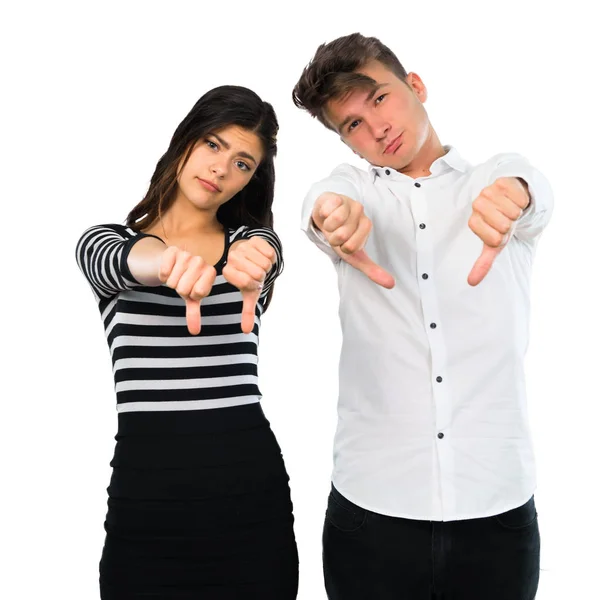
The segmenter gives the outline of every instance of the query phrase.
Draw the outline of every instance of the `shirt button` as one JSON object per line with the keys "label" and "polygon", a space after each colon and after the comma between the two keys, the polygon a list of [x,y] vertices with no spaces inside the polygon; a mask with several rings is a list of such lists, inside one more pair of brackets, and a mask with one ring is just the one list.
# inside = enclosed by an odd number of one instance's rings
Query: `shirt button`
{"label": "shirt button", "polygon": [[385,172],[386,175],[390,175],[390,170],[388,169],[386,169]]}
{"label": "shirt button", "polygon": [[436,379],[437,382],[440,383],[444,380],[443,379],[441,376],[437,376]]}
{"label": "shirt button", "polygon": [[437,436],[439,439],[443,439],[444,437],[444,433],[441,432],[437,434]]}
{"label": "shirt button", "polygon": [[418,182],[415,182],[414,185],[415,187],[420,188],[421,186],[422,185]]}
{"label": "shirt button", "polygon": [[419,226],[419,228],[423,230],[424,229],[426,228],[426,225],[423,223],[422,222]]}
{"label": "shirt button", "polygon": [[430,326],[431,329],[435,329],[437,326],[437,324],[435,323],[431,323]]}
{"label": "shirt button", "polygon": [[429,274],[426,273],[422,274],[422,278],[425,280],[427,280],[429,276],[427,275]]}

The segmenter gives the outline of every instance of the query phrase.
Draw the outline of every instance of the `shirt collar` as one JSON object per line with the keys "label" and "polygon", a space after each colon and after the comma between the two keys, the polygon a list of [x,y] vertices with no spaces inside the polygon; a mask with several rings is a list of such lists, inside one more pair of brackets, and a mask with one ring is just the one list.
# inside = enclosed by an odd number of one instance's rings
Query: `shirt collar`
{"label": "shirt collar", "polygon": [[[431,174],[434,175],[441,173],[449,168],[463,173],[467,171],[469,164],[460,155],[453,146],[447,145],[443,147],[447,153],[435,160],[430,167]],[[393,169],[388,167],[381,167],[370,165],[368,169],[373,183],[378,176],[388,178],[407,178],[412,180],[412,178],[397,172]]]}

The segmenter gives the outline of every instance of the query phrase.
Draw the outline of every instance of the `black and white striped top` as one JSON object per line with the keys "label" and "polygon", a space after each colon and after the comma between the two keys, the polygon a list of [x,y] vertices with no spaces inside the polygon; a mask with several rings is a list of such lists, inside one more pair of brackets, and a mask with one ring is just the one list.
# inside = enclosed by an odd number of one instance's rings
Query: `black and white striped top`
{"label": "black and white striped top", "polygon": [[[175,411],[226,407],[258,402],[261,398],[257,375],[257,352],[260,320],[266,296],[283,267],[281,243],[272,229],[243,227],[225,232],[225,251],[216,266],[217,276],[211,292],[201,303],[201,333],[196,337],[187,331],[184,301],[175,291],[163,285],[156,287],[143,286],[134,279],[127,265],[127,258],[132,245],[147,234],[139,234],[124,225],[95,225],[85,231],[77,244],[76,257],[79,266],[91,286],[99,306],[112,359],[118,411]],[[230,245],[235,241],[255,236],[265,239],[276,249],[276,263],[268,275],[256,309],[255,325],[251,334],[241,332],[242,297],[240,291],[225,280],[222,273]]]}

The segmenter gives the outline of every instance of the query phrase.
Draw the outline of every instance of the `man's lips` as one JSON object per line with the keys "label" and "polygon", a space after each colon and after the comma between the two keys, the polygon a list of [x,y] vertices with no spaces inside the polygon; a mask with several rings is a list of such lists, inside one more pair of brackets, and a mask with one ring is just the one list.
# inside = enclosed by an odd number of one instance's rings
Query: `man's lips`
{"label": "man's lips", "polygon": [[401,134],[395,138],[384,150],[384,154],[391,154],[395,152],[398,148],[402,142],[402,134]]}
{"label": "man's lips", "polygon": [[209,181],[198,177],[199,182],[207,189],[210,191],[216,192],[220,192],[221,191],[219,187],[215,184]]}

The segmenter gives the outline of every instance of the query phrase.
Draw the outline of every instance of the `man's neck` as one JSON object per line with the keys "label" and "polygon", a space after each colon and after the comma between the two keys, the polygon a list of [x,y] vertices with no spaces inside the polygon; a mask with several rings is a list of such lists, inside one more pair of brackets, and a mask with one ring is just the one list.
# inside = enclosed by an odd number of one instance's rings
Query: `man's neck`
{"label": "man's neck", "polygon": [[428,137],[416,157],[405,167],[397,170],[410,177],[415,178],[427,176],[431,175],[431,166],[436,160],[445,155],[447,151],[443,146],[434,130],[431,129]]}

